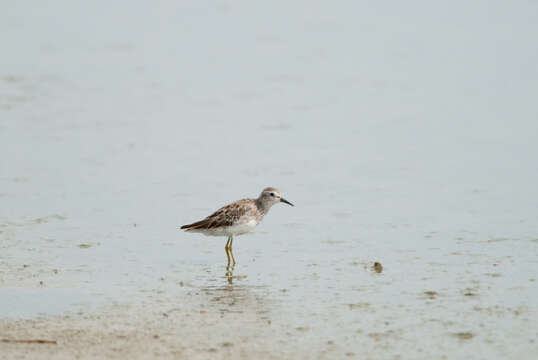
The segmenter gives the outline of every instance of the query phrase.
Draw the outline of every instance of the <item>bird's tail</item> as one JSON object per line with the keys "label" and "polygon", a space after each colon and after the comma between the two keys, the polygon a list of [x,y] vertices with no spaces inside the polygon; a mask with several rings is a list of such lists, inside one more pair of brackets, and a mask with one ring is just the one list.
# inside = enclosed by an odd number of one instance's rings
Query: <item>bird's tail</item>
{"label": "bird's tail", "polygon": [[186,231],[198,229],[205,226],[207,222],[206,220],[202,220],[194,223],[181,226],[180,229]]}

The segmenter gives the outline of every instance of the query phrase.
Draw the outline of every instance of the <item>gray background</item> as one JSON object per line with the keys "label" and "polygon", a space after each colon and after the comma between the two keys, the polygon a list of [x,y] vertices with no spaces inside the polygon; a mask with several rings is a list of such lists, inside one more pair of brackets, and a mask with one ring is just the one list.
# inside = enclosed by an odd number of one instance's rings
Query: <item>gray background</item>
{"label": "gray background", "polygon": [[[310,356],[322,354],[328,339],[341,346],[339,355],[367,353],[379,358],[403,357],[532,358],[537,350],[538,169],[536,158],[538,151],[538,4],[522,1],[454,1],[447,3],[425,1],[251,2],[141,2],[4,1],[0,17],[0,291],[1,317],[31,317],[39,313],[57,314],[79,308],[95,311],[111,302],[149,302],[166,296],[180,305],[188,290],[224,288],[260,297],[276,331],[266,340],[277,354],[285,344]],[[234,252],[238,261],[233,286],[224,278],[225,239],[182,233],[176,227],[200,219],[225,204],[243,197],[255,197],[265,186],[275,186],[297,207],[275,206],[255,233],[234,240]],[[386,271],[376,275],[370,268],[373,261],[381,261]],[[464,341],[453,335],[470,331],[474,338]],[[32,264],[32,275],[25,275],[22,264]],[[257,332],[246,325],[233,331]],[[261,306],[258,301],[245,301],[244,306]],[[179,290],[175,284],[181,280],[189,285]]]}

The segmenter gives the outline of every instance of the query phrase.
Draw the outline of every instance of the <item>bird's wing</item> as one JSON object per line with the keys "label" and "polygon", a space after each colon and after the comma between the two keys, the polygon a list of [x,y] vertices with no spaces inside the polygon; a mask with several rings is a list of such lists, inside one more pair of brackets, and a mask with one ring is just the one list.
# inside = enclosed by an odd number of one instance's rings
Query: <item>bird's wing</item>
{"label": "bird's wing", "polygon": [[225,206],[214,212],[214,213],[202,220],[194,223],[182,226],[181,229],[187,230],[202,229],[211,229],[226,226],[230,226],[237,222],[241,217],[247,213],[250,209],[244,202],[244,200],[241,200]]}

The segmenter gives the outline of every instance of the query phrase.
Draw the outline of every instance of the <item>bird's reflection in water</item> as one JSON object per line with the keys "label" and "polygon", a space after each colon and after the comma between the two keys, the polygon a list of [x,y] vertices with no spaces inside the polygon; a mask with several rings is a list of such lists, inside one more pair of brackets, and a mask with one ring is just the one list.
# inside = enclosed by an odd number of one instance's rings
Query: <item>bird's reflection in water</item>
{"label": "bird's reflection in water", "polygon": [[235,259],[233,255],[231,243],[229,238],[225,248],[228,262],[227,260],[226,272],[225,276],[229,284],[233,284],[233,271],[236,263]]}
{"label": "bird's reflection in water", "polygon": [[222,313],[242,313],[249,309],[259,307],[259,302],[261,299],[251,286],[241,283],[242,276],[233,276],[233,266],[232,268],[227,269],[225,277],[226,281],[223,285],[207,286],[202,288],[203,293],[210,299],[210,303],[209,308],[213,308]]}
{"label": "bird's reflection in water", "polygon": [[234,280],[241,280],[246,278],[248,276],[244,275],[234,275],[234,273],[235,263],[231,263],[229,260],[226,266],[226,268],[225,277],[228,284],[228,286],[233,284]]}
{"label": "bird's reflection in water", "polygon": [[229,260],[228,263],[226,267],[226,271],[225,276],[227,280],[227,281],[230,285],[233,284],[233,272],[235,265],[235,264],[230,265],[230,264]]}
{"label": "bird's reflection in water", "polygon": [[229,237],[227,242],[225,246],[225,251],[227,256],[228,262],[227,268],[228,267],[230,267],[230,261],[232,260],[233,262],[232,267],[235,266],[236,262],[233,253],[232,245],[233,241],[233,237]]}
{"label": "bird's reflection in water", "polygon": [[206,301],[202,300],[199,302],[205,304],[205,311],[211,312],[215,311],[223,315],[236,313],[252,315],[253,318],[259,318],[265,321],[269,319],[267,314],[268,312],[267,304],[268,292],[269,286],[251,285],[247,279],[247,275],[238,273],[239,269],[244,270],[241,266],[234,271],[234,265],[230,262],[225,264],[225,272],[220,272],[219,276],[208,279],[209,283],[200,288],[200,293]]}

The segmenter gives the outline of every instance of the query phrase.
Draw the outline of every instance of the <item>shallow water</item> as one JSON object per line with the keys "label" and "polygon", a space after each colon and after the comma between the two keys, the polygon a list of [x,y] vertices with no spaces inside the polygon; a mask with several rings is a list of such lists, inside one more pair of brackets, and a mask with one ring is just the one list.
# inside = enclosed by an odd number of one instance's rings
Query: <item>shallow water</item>
{"label": "shallow water", "polygon": [[[336,345],[348,356],[401,357],[531,358],[537,350],[538,190],[536,98],[538,91],[535,4],[489,4],[487,13],[479,4],[453,3],[445,8],[427,2],[379,4],[289,4],[272,7],[220,2],[185,6],[163,1],[150,9],[141,4],[108,4],[106,13],[96,4],[77,5],[58,1],[55,6],[33,4],[31,10],[17,2],[0,16],[2,52],[0,59],[0,318],[93,311],[109,304],[192,304],[188,297],[205,298],[204,312],[242,312],[248,309],[270,324],[269,347],[287,343],[319,357]],[[225,276],[225,240],[180,232],[176,227],[200,219],[230,201],[255,196],[266,186],[277,186],[296,207],[275,206],[255,233],[236,238],[233,251],[238,261],[231,278]],[[376,260],[384,267],[380,274],[371,269]]]}
{"label": "shallow water", "polygon": [[69,289],[46,287],[48,288],[2,287],[0,290],[0,305],[2,309],[2,318],[10,318],[14,319],[21,318],[33,318],[39,316],[45,316],[61,314],[67,312],[88,312],[96,310],[92,305],[96,304],[90,294],[86,294],[84,290],[68,288]]}

